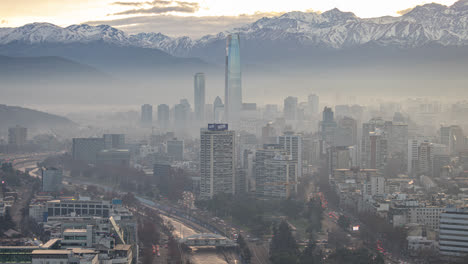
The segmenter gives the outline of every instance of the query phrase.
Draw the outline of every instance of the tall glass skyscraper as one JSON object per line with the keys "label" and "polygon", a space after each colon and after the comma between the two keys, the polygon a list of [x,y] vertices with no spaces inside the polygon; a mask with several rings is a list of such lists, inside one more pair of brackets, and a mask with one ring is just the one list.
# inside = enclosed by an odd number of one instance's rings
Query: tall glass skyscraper
{"label": "tall glass skyscraper", "polygon": [[229,123],[230,122],[236,121],[239,119],[242,106],[242,95],[241,76],[240,53],[240,41],[239,34],[232,34],[227,37],[226,49],[225,82],[225,117]]}
{"label": "tall glass skyscraper", "polygon": [[204,121],[205,101],[205,74],[203,73],[196,73],[194,77],[194,104],[195,116],[197,121]]}

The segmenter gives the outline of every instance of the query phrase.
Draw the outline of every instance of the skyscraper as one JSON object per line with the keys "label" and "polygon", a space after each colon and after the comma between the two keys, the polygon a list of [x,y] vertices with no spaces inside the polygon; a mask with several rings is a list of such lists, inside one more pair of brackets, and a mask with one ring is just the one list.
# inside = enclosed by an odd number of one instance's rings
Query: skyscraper
{"label": "skyscraper", "polygon": [[225,116],[228,122],[238,121],[242,106],[242,92],[241,75],[240,52],[240,41],[239,34],[232,34],[227,37],[226,49],[225,80]]}
{"label": "skyscraper", "polygon": [[297,120],[297,114],[298,98],[289,96],[284,101],[284,116],[285,120]]}
{"label": "skyscraper", "polygon": [[153,124],[152,123],[152,105],[146,104],[145,104],[141,106],[141,120],[142,124],[149,125]]}
{"label": "skyscraper", "polygon": [[160,128],[163,129],[163,130],[168,128],[169,127],[170,111],[169,106],[166,104],[161,104],[159,105],[158,106],[157,112],[158,118],[158,123]]}
{"label": "skyscraper", "polygon": [[200,122],[204,121],[205,103],[205,74],[203,73],[196,73],[194,77],[194,104],[195,116],[196,120]]}
{"label": "skyscraper", "polygon": [[225,113],[224,109],[224,105],[221,99],[218,95],[215,99],[213,106],[213,110],[214,118],[215,123],[219,123],[225,121],[224,114]]}
{"label": "skyscraper", "polygon": [[337,124],[334,119],[334,114],[332,109],[328,107],[325,107],[323,112],[323,116],[322,120],[320,124],[321,132],[321,137],[323,141],[330,145],[334,145],[334,140],[335,132],[337,125]]}
{"label": "skyscraper", "polygon": [[202,198],[209,199],[213,197],[214,195],[222,193],[235,194],[235,177],[236,165],[235,142],[235,132],[231,130],[228,130],[228,124],[209,124],[207,130],[201,130],[200,139],[200,174],[201,178],[200,185],[200,194]]}
{"label": "skyscraper", "polygon": [[308,96],[308,102],[309,114],[314,115],[318,113],[319,109],[319,96],[315,95],[317,94],[313,94]]}

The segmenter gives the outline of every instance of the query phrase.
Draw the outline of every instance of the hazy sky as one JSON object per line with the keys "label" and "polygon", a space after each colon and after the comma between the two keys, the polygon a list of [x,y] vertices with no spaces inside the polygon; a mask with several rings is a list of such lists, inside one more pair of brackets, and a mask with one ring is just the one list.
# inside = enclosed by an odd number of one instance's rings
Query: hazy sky
{"label": "hazy sky", "polygon": [[[388,15],[396,16],[398,11],[427,3],[432,1],[410,0],[291,0],[286,1],[272,0],[182,0],[178,1],[166,0],[61,0],[0,0],[0,27],[14,27],[33,22],[48,22],[63,26],[87,22],[91,24],[109,24],[131,33],[145,31],[161,32],[172,35],[183,35],[192,30],[193,36],[209,33],[215,33],[231,25],[236,26],[253,21],[263,16],[269,16],[290,11],[326,11],[336,7],[343,11],[350,11],[361,17],[372,17]],[[447,5],[453,4],[456,0],[436,0],[435,2]]]}

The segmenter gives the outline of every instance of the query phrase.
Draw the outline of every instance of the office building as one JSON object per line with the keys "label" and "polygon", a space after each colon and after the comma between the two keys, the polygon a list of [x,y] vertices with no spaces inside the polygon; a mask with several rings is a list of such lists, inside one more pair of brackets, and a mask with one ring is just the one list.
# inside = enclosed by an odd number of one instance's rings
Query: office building
{"label": "office building", "polygon": [[298,98],[289,96],[284,101],[284,108],[283,113],[284,111],[284,116],[285,120],[297,120],[298,110]]}
{"label": "office building", "polygon": [[335,132],[333,140],[333,146],[353,146],[357,144],[357,121],[352,118],[346,116],[340,119],[339,119],[337,127],[335,130]]}
{"label": "office building", "polygon": [[110,203],[106,201],[74,200],[53,200],[46,203],[46,210],[48,217],[61,216],[68,216],[73,213],[77,215],[84,216],[91,216],[110,217]]}
{"label": "office building", "polygon": [[418,154],[418,175],[434,176],[433,175],[433,167],[434,153],[432,145],[433,144],[428,142],[424,142],[419,145]]}
{"label": "office building", "polygon": [[168,105],[166,104],[160,104],[157,109],[158,123],[159,127],[163,130],[165,130],[169,128],[170,120],[170,109]]}
{"label": "office building", "polygon": [[235,194],[235,185],[236,161],[235,132],[231,130],[228,130],[228,124],[209,124],[207,130],[201,130],[200,139],[200,174],[201,178],[200,185],[200,194],[203,199],[211,199],[215,195],[222,193],[231,194]]}
{"label": "office building", "polygon": [[205,74],[203,73],[196,73],[194,77],[194,103],[195,119],[200,122],[204,121],[205,120],[204,116],[205,112]]}
{"label": "office building", "polygon": [[142,124],[147,125],[151,125],[152,123],[152,114],[153,110],[152,105],[148,104],[145,104],[141,106],[141,120]]}
{"label": "office building", "polygon": [[103,165],[114,166],[125,167],[129,167],[131,154],[129,150],[127,149],[103,149],[97,153],[97,164]]}
{"label": "office building", "polygon": [[439,251],[441,255],[448,256],[459,257],[468,255],[468,208],[447,208],[445,212],[441,214],[439,232]]}
{"label": "office building", "polygon": [[281,155],[288,155],[287,151],[283,149],[283,147],[278,144],[264,144],[262,149],[257,149],[255,153],[254,164],[254,169],[253,167],[255,179],[255,192],[257,196],[264,196],[265,191],[265,187],[268,182],[268,176],[267,172],[266,161],[272,159],[276,156]]}
{"label": "office building", "polygon": [[313,94],[308,96],[308,104],[309,114],[311,115],[315,115],[319,113],[319,96],[315,94]]}
{"label": "office building", "polygon": [[184,141],[182,140],[172,139],[174,140],[168,140],[166,144],[167,144],[167,152],[168,156],[177,161],[182,161],[184,158]]}
{"label": "office building", "polygon": [[231,34],[227,36],[226,50],[225,73],[225,115],[226,121],[230,122],[230,123],[238,121],[240,115],[242,104],[242,84],[241,75],[240,52],[240,39],[239,34]]}
{"label": "office building", "polygon": [[160,184],[162,180],[169,179],[170,174],[171,170],[171,165],[167,162],[156,162],[153,166],[153,174],[155,183],[158,185]]}
{"label": "office building", "polygon": [[104,148],[107,149],[124,149],[125,147],[125,135],[123,134],[105,134],[103,135],[104,141]]}
{"label": "office building", "polygon": [[282,148],[288,152],[289,153],[287,154],[292,156],[292,161],[296,162],[297,166],[297,177],[300,178],[302,177],[302,139],[300,135],[297,135],[292,132],[285,132],[284,135],[278,137],[277,142]]}
{"label": "office building", "polygon": [[271,122],[270,122],[265,125],[267,126],[262,127],[262,138],[261,140],[263,145],[268,144],[272,144],[276,143],[276,137],[277,137],[275,129],[272,124]]}
{"label": "office building", "polygon": [[297,163],[292,159],[292,155],[284,155],[276,155],[272,158],[265,160],[266,176],[263,193],[263,196],[267,197],[271,197],[284,199],[288,199],[293,195],[297,193],[297,184],[298,180],[297,175]]}
{"label": "office building", "polygon": [[88,163],[92,163],[95,164],[97,160],[97,156],[99,152],[105,148],[104,138],[74,138],[72,141],[72,156],[73,160],[80,161]]}
{"label": "office building", "polygon": [[18,147],[22,146],[26,144],[27,136],[27,128],[22,127],[17,125],[17,126],[9,128],[8,131],[8,143],[9,145]]}
{"label": "office building", "polygon": [[327,107],[325,107],[323,111],[322,118],[322,122],[321,120],[320,125],[321,139],[329,145],[332,146],[334,145],[335,129],[336,131],[337,124],[334,119],[334,114],[331,108]]}
{"label": "office building", "polygon": [[220,97],[218,96],[217,96],[213,104],[213,114],[214,114],[213,118],[215,123],[220,123],[226,120],[224,116],[225,114],[224,105]]}
{"label": "office building", "polygon": [[42,168],[41,172],[42,176],[42,191],[45,192],[51,192],[58,193],[62,188],[62,179],[63,177],[62,170],[55,168],[50,167],[52,168]]}

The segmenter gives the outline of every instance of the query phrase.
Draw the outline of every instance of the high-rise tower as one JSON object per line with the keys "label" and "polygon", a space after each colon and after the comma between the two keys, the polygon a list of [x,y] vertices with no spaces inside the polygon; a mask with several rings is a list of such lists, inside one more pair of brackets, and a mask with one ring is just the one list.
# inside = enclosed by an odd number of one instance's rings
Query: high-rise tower
{"label": "high-rise tower", "polygon": [[240,43],[239,34],[232,34],[227,37],[226,49],[225,82],[225,117],[229,123],[235,121],[239,119],[242,106],[242,95],[241,76],[240,53]]}
{"label": "high-rise tower", "polygon": [[204,121],[205,103],[205,74],[203,73],[196,73],[194,77],[194,104],[195,116],[196,120],[200,122]]}

